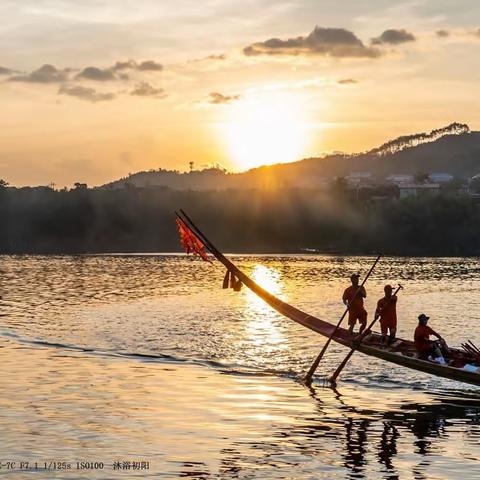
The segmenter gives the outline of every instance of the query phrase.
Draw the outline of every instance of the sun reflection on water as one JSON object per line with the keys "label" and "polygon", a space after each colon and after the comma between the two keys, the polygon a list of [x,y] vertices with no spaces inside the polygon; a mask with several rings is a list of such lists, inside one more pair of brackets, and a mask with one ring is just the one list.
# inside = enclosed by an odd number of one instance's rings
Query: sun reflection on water
{"label": "sun reflection on water", "polygon": [[[263,352],[268,351],[283,350],[288,348],[288,342],[281,329],[277,324],[278,317],[275,311],[260,298],[250,290],[247,290],[245,296],[248,308],[250,312],[249,316],[250,320],[246,325],[247,338],[256,348],[260,347]],[[251,278],[264,289],[276,296],[282,298],[282,293],[283,287],[280,272],[275,269],[266,267],[262,265],[255,265],[251,274]]]}
{"label": "sun reflection on water", "polygon": [[[259,285],[266,290],[275,295],[281,294],[283,287],[280,273],[277,269],[259,264],[256,264],[253,269],[251,273],[251,278]],[[261,299],[254,293],[250,290],[248,290],[249,296],[250,297],[258,301],[259,304],[266,305],[265,302]]]}

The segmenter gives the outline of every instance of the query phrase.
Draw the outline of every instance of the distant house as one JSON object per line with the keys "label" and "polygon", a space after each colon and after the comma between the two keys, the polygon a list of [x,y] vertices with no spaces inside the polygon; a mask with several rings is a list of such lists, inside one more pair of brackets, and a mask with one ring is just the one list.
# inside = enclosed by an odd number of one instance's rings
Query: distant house
{"label": "distant house", "polygon": [[427,195],[437,193],[440,191],[440,184],[436,183],[430,183],[422,184],[412,183],[408,184],[407,183],[399,185],[400,198],[415,197],[423,195]]}
{"label": "distant house", "polygon": [[429,175],[429,178],[430,182],[435,183],[443,184],[451,182],[454,178],[452,175],[445,173],[433,173]]}
{"label": "distant house", "polygon": [[467,187],[467,193],[471,196],[476,198],[480,197],[480,173],[473,176],[468,180]]}
{"label": "distant house", "polygon": [[477,174],[471,177],[468,181],[469,184],[477,182],[480,182],[480,173],[478,174]]}
{"label": "distant house", "polygon": [[352,172],[347,176],[345,178],[349,185],[353,186],[357,186],[369,184],[371,183],[373,178],[372,173],[368,172],[364,172],[360,171],[361,172]]}
{"label": "distant house", "polygon": [[408,184],[409,185],[414,183],[414,179],[413,175],[397,174],[393,174],[386,177],[386,182],[392,184],[399,186]]}

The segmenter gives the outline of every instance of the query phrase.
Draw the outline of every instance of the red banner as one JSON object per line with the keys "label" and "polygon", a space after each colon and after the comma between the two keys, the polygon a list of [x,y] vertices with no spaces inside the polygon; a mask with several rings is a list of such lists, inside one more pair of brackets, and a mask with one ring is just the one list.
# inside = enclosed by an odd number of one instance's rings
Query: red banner
{"label": "red banner", "polygon": [[211,262],[208,257],[205,251],[205,245],[201,241],[192,231],[181,219],[177,218],[176,221],[180,237],[180,242],[184,250],[187,255],[191,253],[199,256],[205,261]]}

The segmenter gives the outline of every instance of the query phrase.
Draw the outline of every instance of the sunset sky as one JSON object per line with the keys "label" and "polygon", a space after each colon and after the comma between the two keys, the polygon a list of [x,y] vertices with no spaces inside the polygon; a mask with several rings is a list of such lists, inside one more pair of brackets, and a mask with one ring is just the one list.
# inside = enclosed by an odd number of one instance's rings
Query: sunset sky
{"label": "sunset sky", "polygon": [[476,0],[303,0],[243,0],[165,1],[151,0],[1,0],[0,9],[0,89],[0,177],[15,185],[71,185],[77,181],[98,185],[136,171],[160,167],[185,171],[192,160],[198,169],[218,163],[234,172],[262,164],[290,161],[333,151],[363,151],[399,135],[439,128],[454,121],[468,123],[472,129],[480,129],[480,2]]}

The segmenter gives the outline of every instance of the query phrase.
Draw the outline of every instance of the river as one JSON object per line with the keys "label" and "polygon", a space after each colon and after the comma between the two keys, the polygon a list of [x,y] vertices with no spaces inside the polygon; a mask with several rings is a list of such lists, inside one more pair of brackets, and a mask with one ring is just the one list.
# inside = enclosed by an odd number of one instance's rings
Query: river
{"label": "river", "polygon": [[[342,374],[337,392],[323,386],[323,382],[348,351],[333,343],[310,390],[300,380],[322,346],[325,339],[283,317],[245,288],[240,292],[222,289],[223,267],[180,255],[89,255],[80,256],[0,256],[0,372],[2,380],[0,474],[17,478],[39,478],[118,478],[361,479],[480,479],[480,389],[419,373],[356,353]],[[408,258],[383,258],[367,284],[366,306],[370,316],[386,282],[405,286],[398,300],[399,336],[411,339],[420,312],[431,316],[430,325],[454,346],[468,339],[478,344],[480,269],[478,259]],[[260,284],[285,301],[327,321],[335,322],[342,313],[341,295],[352,272],[366,273],[374,258],[312,255],[284,256],[231,256],[233,261]]]}

